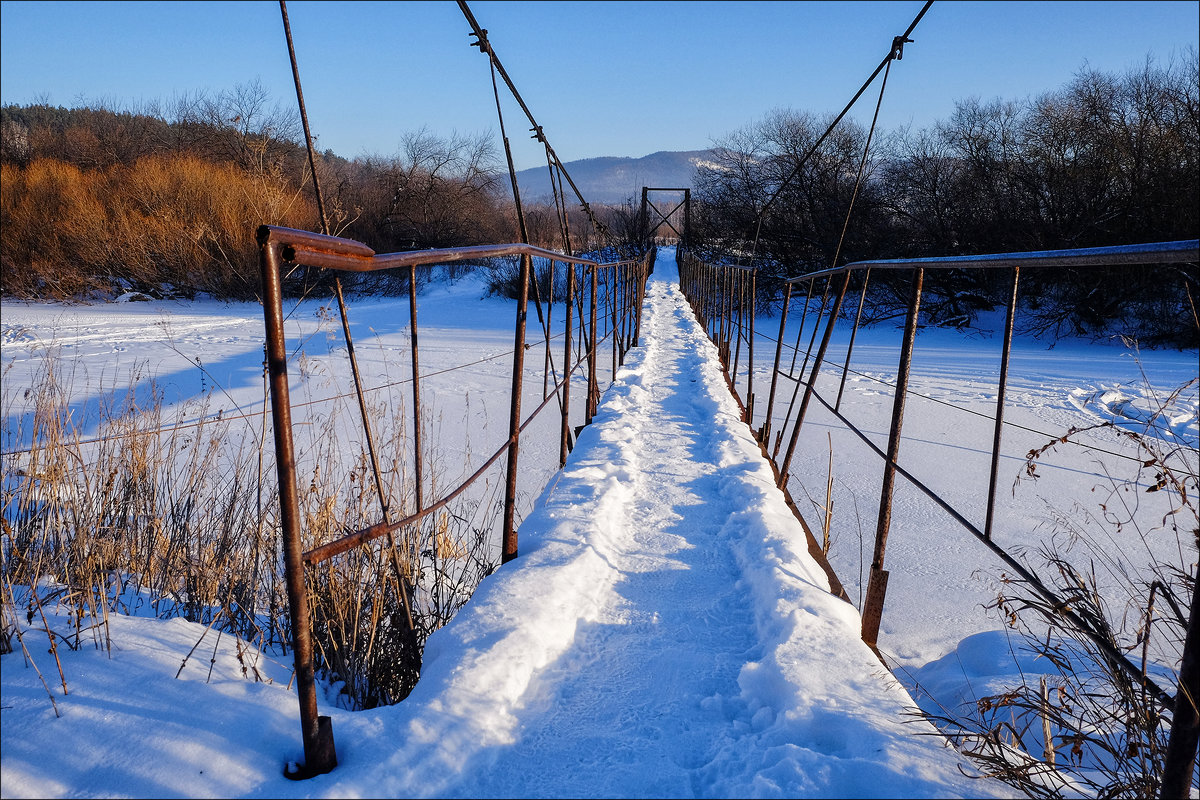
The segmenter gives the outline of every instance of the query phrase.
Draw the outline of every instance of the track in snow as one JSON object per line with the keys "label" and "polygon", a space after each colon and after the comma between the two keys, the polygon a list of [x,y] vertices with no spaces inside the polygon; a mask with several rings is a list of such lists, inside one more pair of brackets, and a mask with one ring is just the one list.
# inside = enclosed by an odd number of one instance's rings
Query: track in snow
{"label": "track in snow", "polygon": [[634,349],[567,463],[520,528],[520,557],[486,580],[458,617],[429,640],[421,682],[404,704],[366,714],[336,715],[340,768],[312,785],[318,794],[361,791],[364,778],[382,794],[454,796],[761,796],[993,794],[992,784],[964,779],[956,757],[925,722],[905,723],[913,702],[858,638],[859,617],[852,607],[830,595],[826,576],[807,554],[803,530],[786,505],[719,372],[713,349],[676,286],[673,264],[660,264],[648,287],[640,347]]}

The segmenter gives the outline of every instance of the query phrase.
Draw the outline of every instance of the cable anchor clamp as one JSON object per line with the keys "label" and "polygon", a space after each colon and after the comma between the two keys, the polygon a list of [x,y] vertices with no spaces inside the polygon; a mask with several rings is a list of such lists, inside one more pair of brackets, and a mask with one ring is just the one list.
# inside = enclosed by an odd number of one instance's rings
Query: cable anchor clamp
{"label": "cable anchor clamp", "polygon": [[486,54],[491,54],[490,42],[488,41],[486,29],[480,29],[476,32],[471,32],[468,36],[474,36],[477,40],[468,44],[470,46],[479,48],[480,52]]}
{"label": "cable anchor clamp", "polygon": [[897,60],[902,60],[903,56],[904,44],[913,42],[915,41],[904,36],[897,36],[893,38],[892,49],[892,56]]}

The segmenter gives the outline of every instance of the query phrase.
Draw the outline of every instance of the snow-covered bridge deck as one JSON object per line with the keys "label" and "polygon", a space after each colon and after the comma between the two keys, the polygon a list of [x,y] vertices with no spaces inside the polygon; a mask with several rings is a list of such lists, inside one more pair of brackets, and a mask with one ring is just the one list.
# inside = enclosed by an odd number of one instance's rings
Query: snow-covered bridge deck
{"label": "snow-covered bridge deck", "polygon": [[559,477],[549,486],[520,530],[521,557],[487,579],[457,619],[429,639],[422,680],[404,704],[363,714],[336,716],[340,767],[306,786],[312,793],[353,794],[370,785],[379,794],[491,796],[912,796],[992,794],[998,787],[960,774],[960,759],[925,722],[912,719],[913,701],[859,638],[860,618],[851,606],[831,595],[826,575],[807,553],[803,529],[788,507],[719,373],[715,353],[678,289],[673,264],[664,259],[648,285],[641,339]]}

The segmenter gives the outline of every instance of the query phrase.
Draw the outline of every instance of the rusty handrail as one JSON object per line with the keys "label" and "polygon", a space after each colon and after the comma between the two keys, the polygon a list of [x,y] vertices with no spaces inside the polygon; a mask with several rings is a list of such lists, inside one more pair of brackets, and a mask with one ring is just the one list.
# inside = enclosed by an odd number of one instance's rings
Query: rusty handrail
{"label": "rusty handrail", "polygon": [[920,267],[927,269],[1039,267],[1119,266],[1139,264],[1186,263],[1200,261],[1200,239],[1130,245],[959,256],[871,260],[853,262],[837,267],[806,273],[788,280],[790,285],[820,277],[824,277],[862,269],[912,269]]}
{"label": "rusty handrail", "polygon": [[434,265],[477,259],[522,255],[578,265],[605,268],[637,263],[638,258],[614,262],[600,262],[520,243],[494,244],[378,254],[366,245],[354,240],[279,226],[264,225],[259,228],[257,233],[259,244],[277,244],[283,260],[307,265],[356,272],[367,272],[402,267]]}

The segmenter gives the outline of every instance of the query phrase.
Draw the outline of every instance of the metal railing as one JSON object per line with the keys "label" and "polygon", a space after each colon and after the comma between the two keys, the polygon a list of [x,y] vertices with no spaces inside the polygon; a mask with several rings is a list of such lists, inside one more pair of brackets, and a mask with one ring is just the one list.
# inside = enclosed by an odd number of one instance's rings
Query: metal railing
{"label": "metal railing", "polygon": [[[1021,268],[1120,266],[1124,265],[1196,263],[1200,257],[1200,241],[1194,240],[1126,246],[936,258],[894,259],[856,262],[795,277],[785,284],[768,399],[761,423],[756,429],[753,357],[743,380],[738,368],[738,351],[753,347],[755,306],[756,270],[740,266],[706,264],[687,254],[680,255],[680,283],[699,321],[715,344],[731,390],[775,472],[785,497],[799,435],[810,404],[814,398],[884,461],[873,553],[862,611],[862,639],[878,653],[877,642],[889,575],[884,563],[897,475],[905,478],[993,552],[1069,623],[1086,633],[1089,627],[1023,564],[993,540],[993,524],[1010,355]],[[981,525],[973,522],[898,461],[925,270],[949,269],[1012,269],[1002,344],[985,514]],[[886,450],[882,449],[839,411],[871,270],[910,270],[913,276],[901,346]],[[1200,636],[1194,595],[1177,691],[1173,695],[1159,686],[1106,639],[1089,635],[1099,651],[1149,691],[1164,708],[1174,710],[1170,752],[1192,753],[1186,764],[1169,763],[1166,770],[1175,782],[1188,786],[1200,728],[1195,699],[1200,692]],[[815,388],[853,274],[859,270],[865,274],[835,401],[829,402]],[[807,283],[808,291],[789,367],[783,368],[784,335],[795,287]],[[828,279],[806,349],[801,344],[816,279]],[[772,423],[780,377],[794,384],[782,423],[775,432]],[[822,318],[827,321],[819,344],[813,352]],[[830,291],[837,275],[843,276],[840,287]],[[804,359],[797,373],[796,360],[804,348]],[[834,592],[844,597],[840,584],[833,583]],[[811,553],[815,542],[806,524]],[[787,446],[781,460],[779,452],[786,435]],[[818,561],[831,573],[827,562]]]}
{"label": "metal railing", "polygon": [[[481,478],[488,470],[506,456],[506,476],[501,529],[501,563],[517,558],[516,499],[521,436],[536,416],[556,401],[559,407],[559,467],[565,463],[573,438],[570,391],[573,375],[586,369],[586,396],[580,428],[594,417],[600,393],[597,365],[605,342],[611,340],[612,374],[638,340],[645,282],[653,262],[653,250],[643,259],[604,264],[523,244],[505,244],[381,254],[354,240],[265,225],[258,229],[269,380],[280,498],[284,560],[305,757],[304,774],[328,772],[336,763],[330,719],[318,716],[312,632],[304,569],[376,540],[408,529],[447,506]],[[412,378],[413,448],[416,456],[415,512],[391,520],[380,487],[381,522],[347,532],[331,542],[305,549],[300,508],[283,308],[284,268],[293,264],[355,273],[408,268]],[[420,438],[422,409],[416,298],[416,267],[519,256],[508,433],[506,441],[459,485],[431,503],[424,502]],[[566,290],[561,300],[565,313],[561,371],[554,366],[548,315],[554,299],[550,297],[544,327],[546,347],[542,403],[523,419],[521,404],[526,373],[527,323],[530,289],[533,284],[539,319],[544,319],[532,259],[544,259],[550,264],[551,284],[558,264],[565,270]],[[374,462],[374,445],[364,409],[364,434]],[[397,560],[393,564],[402,588],[409,585]]]}

